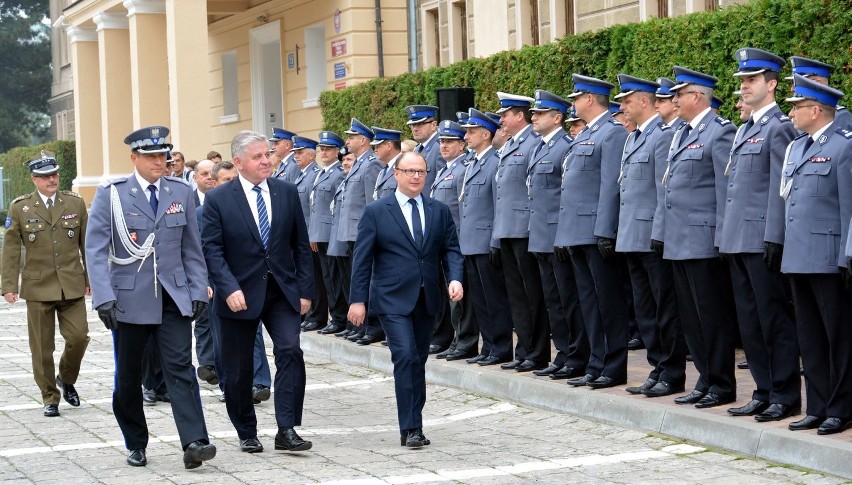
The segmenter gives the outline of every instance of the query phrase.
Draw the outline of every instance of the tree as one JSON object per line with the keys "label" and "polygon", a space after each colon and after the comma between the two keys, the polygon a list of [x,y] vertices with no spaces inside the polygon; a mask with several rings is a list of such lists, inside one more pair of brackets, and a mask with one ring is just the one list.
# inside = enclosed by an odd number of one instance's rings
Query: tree
{"label": "tree", "polygon": [[49,129],[44,120],[48,115],[48,99],[50,95],[51,73],[50,28],[45,22],[49,13],[49,0],[0,0],[0,154],[16,146],[29,145],[33,137],[44,137]]}

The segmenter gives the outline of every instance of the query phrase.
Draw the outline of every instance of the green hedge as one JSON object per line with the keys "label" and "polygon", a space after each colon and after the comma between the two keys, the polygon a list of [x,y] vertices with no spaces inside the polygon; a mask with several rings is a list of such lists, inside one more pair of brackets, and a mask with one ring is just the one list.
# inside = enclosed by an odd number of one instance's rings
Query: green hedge
{"label": "green hedge", "polygon": [[[60,190],[70,190],[73,181],[76,177],[76,159],[75,142],[62,140],[35,146],[18,147],[0,155],[0,166],[4,167],[3,174],[8,183],[4,183],[4,203],[3,207],[7,208],[11,200],[21,195],[29,193],[35,190],[30,177],[30,173],[25,164],[30,160],[38,156],[41,150],[46,150],[54,152],[60,167]],[[4,221],[6,209],[1,209],[2,214]]]}
{"label": "green hedge", "polygon": [[[731,93],[738,88],[738,81],[731,75],[737,68],[733,55],[738,48],[747,46],[761,48],[785,57],[800,55],[818,59],[836,66],[831,83],[852,96],[852,0],[753,0],[749,5],[724,7],[718,11],[616,26],[595,32],[567,37],[546,45],[499,53],[487,58],[468,60],[418,73],[373,80],[339,91],[324,91],[319,99],[325,128],[341,133],[348,128],[349,118],[354,116],[369,124],[387,127],[403,127],[406,119],[403,107],[410,104],[435,104],[435,89],[442,87],[468,86],[476,89],[476,107],[492,111],[498,107],[497,90],[532,96],[535,89],[546,89],[565,96],[571,88],[571,74],[575,72],[603,79],[617,85],[617,74],[622,72],[645,78],[672,77],[672,68],[675,64],[715,75],[720,79],[717,95],[726,101],[721,113],[728,118],[737,119]],[[783,82],[778,94],[786,94],[790,84]],[[789,63],[783,75],[789,75]]]}

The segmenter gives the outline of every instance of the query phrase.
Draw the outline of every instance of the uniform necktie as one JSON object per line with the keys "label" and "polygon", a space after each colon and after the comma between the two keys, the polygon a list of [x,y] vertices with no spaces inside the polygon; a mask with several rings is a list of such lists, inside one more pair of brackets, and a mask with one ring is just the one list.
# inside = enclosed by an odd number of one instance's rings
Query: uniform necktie
{"label": "uniform necktie", "polygon": [[55,215],[53,199],[48,197],[47,201],[47,205],[50,217],[51,217],[51,221],[52,223],[55,219]]}
{"label": "uniform necktie", "polygon": [[802,154],[804,155],[809,149],[813,143],[814,141],[812,136],[807,136],[805,140],[804,147]]}
{"label": "uniform necktie", "polygon": [[418,144],[416,147],[415,151],[418,153],[422,153],[424,146],[422,144]]}
{"label": "uniform necktie", "polygon": [[268,248],[269,233],[270,229],[266,206],[263,198],[261,188],[256,185],[252,189],[258,195],[256,200],[259,223],[259,230],[262,242],[265,248]]}
{"label": "uniform necktie", "polygon": [[690,133],[692,128],[690,124],[686,123],[683,128],[681,134],[681,135],[679,142],[679,146],[683,146]]}
{"label": "uniform necktie", "polygon": [[147,188],[150,193],[149,203],[154,214],[156,216],[158,209],[158,201],[156,193],[157,189],[155,185],[151,184]]}
{"label": "uniform necktie", "polygon": [[412,223],[414,240],[416,245],[418,249],[421,249],[423,245],[423,237],[422,222],[420,216],[416,199],[411,198],[408,202],[412,205]]}

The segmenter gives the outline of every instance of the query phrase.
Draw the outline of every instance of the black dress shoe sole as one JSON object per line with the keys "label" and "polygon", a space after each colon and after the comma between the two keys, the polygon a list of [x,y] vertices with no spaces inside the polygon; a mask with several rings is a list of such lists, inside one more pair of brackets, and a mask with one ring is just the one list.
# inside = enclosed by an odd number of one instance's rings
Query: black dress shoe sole
{"label": "black dress shoe sole", "polygon": [[298,452],[303,451],[309,451],[312,447],[312,442],[306,440],[305,442],[293,447],[290,447],[287,445],[275,443],[275,450],[282,451]]}
{"label": "black dress shoe sole", "polygon": [[769,415],[765,413],[758,414],[753,417],[758,422],[765,422],[780,421],[788,418],[794,416],[801,414],[801,409],[792,409],[788,411],[777,415]]}
{"label": "black dress shoe sole", "polygon": [[253,400],[258,401],[254,404],[264,401],[268,400],[271,396],[271,390],[266,387],[258,389],[255,393],[254,389],[252,394]]}
{"label": "black dress shoe sole", "polygon": [[842,424],[838,427],[824,428],[823,426],[825,423],[819,427],[818,426],[817,433],[819,435],[827,435],[840,433],[852,427],[852,419]]}
{"label": "black dress shoe sole", "polygon": [[257,453],[263,452],[263,448],[262,446],[258,447],[242,447],[241,445],[241,451],[243,452],[252,454]]}
{"label": "black dress shoe sole", "polygon": [[50,409],[52,410],[45,409],[43,413],[44,417],[56,417],[60,416],[60,412],[59,412],[58,408],[54,409]]}
{"label": "black dress shoe sole", "polygon": [[216,455],[216,447],[208,444],[209,445],[203,445],[200,452],[191,452],[188,448],[184,454],[184,461],[185,469],[192,469],[200,467],[203,461],[207,461],[213,459]]}
{"label": "black dress shoe sole", "polygon": [[[825,419],[819,417],[807,416],[800,421],[793,422],[788,425],[788,429],[791,431],[799,431],[815,429],[819,428],[819,427]],[[808,423],[802,424],[799,424],[803,421],[809,420],[809,418],[815,418]]]}
{"label": "black dress shoe sole", "polygon": [[69,404],[75,407],[80,406],[80,400],[78,395],[75,391],[71,392],[67,392],[67,387],[59,377],[58,375],[55,380],[55,384],[61,391],[63,399]]}
{"label": "black dress shoe sole", "polygon": [[126,463],[131,466],[138,467],[146,466],[147,464],[147,459],[145,455],[143,454],[141,458],[142,459],[133,459],[129,454],[126,459]]}

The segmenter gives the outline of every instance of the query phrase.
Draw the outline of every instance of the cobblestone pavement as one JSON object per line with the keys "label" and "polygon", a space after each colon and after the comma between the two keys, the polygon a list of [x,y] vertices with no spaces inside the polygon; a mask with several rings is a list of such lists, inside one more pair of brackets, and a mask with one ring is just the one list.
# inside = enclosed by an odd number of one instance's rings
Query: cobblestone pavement
{"label": "cobblestone pavement", "polygon": [[505,484],[628,483],[772,483],[844,483],[836,477],[746,458],[639,431],[607,425],[569,415],[540,410],[440,386],[429,385],[424,430],[433,444],[417,451],[399,447],[392,378],[364,368],[333,363],[306,353],[308,380],[304,422],[299,434],[315,443],[312,451],[300,453],[273,452],[273,437],[276,432],[271,400],[257,406],[263,453],[250,455],[239,452],[237,439],[215,388],[202,383],[202,399],[212,442],[218,446],[218,456],[197,470],[185,471],[170,406],[163,403],[145,409],[151,434],[147,468],[127,467],[121,434],[111,413],[112,363],[111,338],[92,312],[89,317],[91,341],[77,386],[83,402],[78,409],[61,402],[59,418],[43,418],[39,393],[32,379],[24,304],[0,307],[0,483],[254,483],[393,484],[426,483]]}

